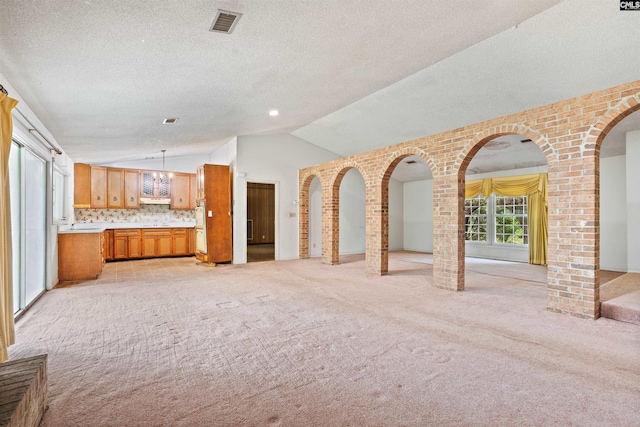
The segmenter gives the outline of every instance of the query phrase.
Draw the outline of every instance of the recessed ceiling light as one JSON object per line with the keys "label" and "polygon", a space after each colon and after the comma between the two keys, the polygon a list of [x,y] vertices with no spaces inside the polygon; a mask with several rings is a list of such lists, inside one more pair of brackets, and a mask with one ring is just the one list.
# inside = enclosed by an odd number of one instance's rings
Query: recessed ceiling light
{"label": "recessed ceiling light", "polygon": [[270,112],[269,110],[269,115],[273,117],[278,116],[279,112],[278,110],[271,110]]}
{"label": "recessed ceiling light", "polygon": [[163,122],[163,124],[175,124],[177,122],[178,118],[165,118]]}

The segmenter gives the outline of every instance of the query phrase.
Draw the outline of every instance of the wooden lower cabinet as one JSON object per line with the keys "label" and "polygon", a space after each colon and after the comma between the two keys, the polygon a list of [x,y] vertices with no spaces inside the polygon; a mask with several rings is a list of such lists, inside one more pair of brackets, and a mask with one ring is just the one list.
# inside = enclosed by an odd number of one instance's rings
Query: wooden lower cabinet
{"label": "wooden lower cabinet", "polygon": [[173,255],[189,255],[189,236],[188,229],[173,229],[172,236],[173,251]]}
{"label": "wooden lower cabinet", "polygon": [[100,232],[96,233],[80,233],[58,234],[58,281],[68,281],[96,279],[102,271],[103,263],[103,233]]}
{"label": "wooden lower cabinet", "polygon": [[104,258],[108,261],[130,259],[175,256],[187,256],[195,254],[195,228],[154,228],[152,229],[109,229],[104,232],[105,239],[104,246]]}
{"label": "wooden lower cabinet", "polygon": [[112,261],[114,258],[114,230],[109,229],[103,232],[103,257],[104,261]]}
{"label": "wooden lower cabinet", "polygon": [[114,255],[113,259],[133,259],[141,257],[141,234],[139,229],[115,229],[113,241]]}
{"label": "wooden lower cabinet", "polygon": [[142,229],[142,257],[156,257],[169,256],[173,255],[172,242],[172,229]]}

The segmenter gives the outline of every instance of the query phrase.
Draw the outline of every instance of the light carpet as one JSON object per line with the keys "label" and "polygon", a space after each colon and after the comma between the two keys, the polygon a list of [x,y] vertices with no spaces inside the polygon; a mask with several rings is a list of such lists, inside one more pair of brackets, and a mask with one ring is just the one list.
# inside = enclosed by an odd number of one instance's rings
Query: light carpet
{"label": "light carpet", "polygon": [[640,327],[603,318],[592,321],[546,311],[546,268],[524,264],[467,259],[466,291],[457,293],[432,287],[432,256],[401,251],[390,255],[390,275],[381,277],[364,273],[364,256],[343,257],[339,266],[322,265],[319,259],[276,261],[209,268],[198,266],[193,258],[158,259],[108,263],[99,279],[49,291],[17,322],[17,344],[10,348],[11,359],[49,353],[49,398],[42,426],[482,426],[487,425],[640,426]]}

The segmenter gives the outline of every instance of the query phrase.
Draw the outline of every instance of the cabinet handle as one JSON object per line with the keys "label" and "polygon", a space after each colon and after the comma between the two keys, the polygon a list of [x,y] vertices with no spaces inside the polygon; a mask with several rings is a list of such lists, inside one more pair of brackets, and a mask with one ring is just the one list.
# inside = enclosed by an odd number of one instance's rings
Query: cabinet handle
{"label": "cabinet handle", "polygon": [[97,200],[101,200],[101,198],[98,194],[97,199]]}
{"label": "cabinet handle", "polygon": [[114,196],[113,199],[114,202],[117,201],[117,197]]}
{"label": "cabinet handle", "polygon": [[182,202],[182,198],[181,199],[180,197],[179,202]]}
{"label": "cabinet handle", "polygon": [[134,197],[132,196],[130,199],[131,203],[132,202],[134,201]]}

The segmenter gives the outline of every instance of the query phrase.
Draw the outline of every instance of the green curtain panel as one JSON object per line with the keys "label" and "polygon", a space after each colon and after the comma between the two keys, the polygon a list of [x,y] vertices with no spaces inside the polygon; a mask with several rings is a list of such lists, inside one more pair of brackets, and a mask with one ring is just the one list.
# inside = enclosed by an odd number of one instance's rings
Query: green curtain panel
{"label": "green curtain panel", "polygon": [[529,234],[529,263],[543,265],[547,264],[547,232],[548,226],[547,203],[547,187],[548,175],[545,173],[495,178],[467,181],[465,188],[465,197],[470,198],[480,194],[487,197],[494,193],[504,196],[514,197],[527,195]]}

